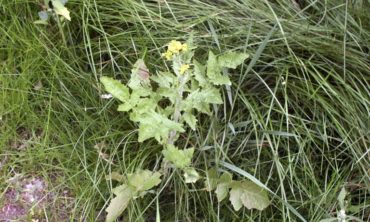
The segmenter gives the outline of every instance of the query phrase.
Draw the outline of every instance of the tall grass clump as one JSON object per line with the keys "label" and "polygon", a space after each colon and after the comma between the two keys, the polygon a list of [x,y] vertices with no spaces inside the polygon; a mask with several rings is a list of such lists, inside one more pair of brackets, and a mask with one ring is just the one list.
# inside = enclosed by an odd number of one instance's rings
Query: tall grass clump
{"label": "tall grass clump", "polygon": [[[105,93],[99,78],[105,75],[128,82],[133,64],[139,59],[144,59],[150,71],[167,67],[161,55],[165,50],[164,45],[173,39],[185,41],[192,32],[194,41],[198,47],[195,55],[205,61],[209,50],[219,54],[229,51],[247,52],[251,57],[235,70],[229,70],[232,85],[221,90],[225,103],[214,107],[212,117],[199,115],[198,129],[179,138],[180,142],[196,147],[192,165],[202,173],[212,167],[233,173],[235,179],[244,180],[251,176],[265,185],[270,191],[271,205],[263,211],[247,210],[234,211],[228,201],[218,203],[214,196],[205,191],[203,184],[187,185],[175,172],[156,193],[133,201],[122,216],[122,221],[153,221],[159,218],[164,221],[318,221],[339,216],[341,208],[338,199],[341,189],[346,189],[345,214],[362,221],[370,221],[369,200],[370,153],[369,149],[370,127],[369,94],[370,2],[357,0],[306,1],[238,0],[187,0],[119,1],[107,0],[81,1],[71,0],[66,4],[71,13],[71,20],[59,24],[51,19],[47,25],[34,24],[41,7],[38,1],[0,0],[0,178],[1,208],[10,183],[9,179],[17,175],[28,177],[41,177],[49,183],[50,192],[59,194],[67,186],[69,210],[65,220],[102,221],[116,183],[111,176],[116,172],[126,175],[138,169],[153,169],[161,164],[161,147],[153,139],[138,144],[136,124],[130,121],[128,115],[116,111],[117,101],[101,99],[101,95]],[[55,213],[46,210],[39,216],[43,220],[53,221]]]}

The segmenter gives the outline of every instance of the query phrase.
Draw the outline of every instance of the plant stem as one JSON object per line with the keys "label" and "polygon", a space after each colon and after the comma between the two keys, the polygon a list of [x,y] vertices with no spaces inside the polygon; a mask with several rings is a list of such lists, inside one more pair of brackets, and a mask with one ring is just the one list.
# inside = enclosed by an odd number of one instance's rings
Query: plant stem
{"label": "plant stem", "polygon": [[67,43],[66,38],[64,34],[62,25],[61,24],[60,19],[58,15],[56,15],[56,19],[59,30],[61,34],[64,46],[67,47]]}
{"label": "plant stem", "polygon": [[[177,123],[179,122],[181,115],[180,107],[183,100],[183,94],[185,79],[185,75],[181,75],[178,79],[179,80],[178,95],[175,101],[175,108],[173,117],[173,121]],[[176,130],[172,130],[169,135],[168,144],[169,144],[173,145],[175,141],[176,135],[177,137],[177,132]]]}

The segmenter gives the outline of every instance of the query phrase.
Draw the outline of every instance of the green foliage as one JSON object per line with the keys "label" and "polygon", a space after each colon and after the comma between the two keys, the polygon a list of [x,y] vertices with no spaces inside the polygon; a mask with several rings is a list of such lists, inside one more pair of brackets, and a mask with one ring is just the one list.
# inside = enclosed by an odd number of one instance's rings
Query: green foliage
{"label": "green foliage", "polygon": [[337,209],[337,216],[335,217],[331,217],[323,219],[322,219],[318,222],[334,222],[334,221],[338,222],[355,221],[361,222],[364,221],[357,217],[346,214],[351,211],[351,208],[358,208],[358,206],[350,206],[350,201],[346,201],[346,196],[349,194],[343,186],[338,195],[337,200],[339,207],[339,209]]}
{"label": "green foliage", "polygon": [[129,98],[129,92],[128,88],[124,85],[120,83],[120,81],[107,77],[101,77],[100,81],[102,82],[106,90],[109,92],[116,98],[123,102],[127,101]]}
{"label": "green foliage", "polygon": [[221,67],[231,68],[234,69],[238,66],[244,62],[244,60],[248,58],[249,56],[248,54],[232,52],[228,52],[218,57],[218,65]]}
{"label": "green foliage", "polygon": [[218,202],[220,202],[225,198],[226,198],[229,192],[229,190],[232,180],[232,176],[230,173],[226,172],[222,174],[220,178],[217,182],[218,182],[215,192],[218,200]]}
{"label": "green foliage", "polygon": [[235,210],[239,210],[242,206],[244,206],[249,209],[253,209],[262,210],[266,208],[270,203],[267,192],[262,188],[258,186],[254,183],[249,181],[239,181],[231,183],[231,187],[230,196],[230,200]]}
{"label": "green foliage", "polygon": [[194,148],[179,150],[178,148],[171,144],[168,144],[165,149],[162,151],[164,158],[174,164],[177,168],[184,169],[189,166],[190,166],[194,151]]}
{"label": "green foliage", "polygon": [[185,183],[195,183],[199,178],[200,180],[200,176],[198,172],[192,167],[188,167],[184,169],[184,173]]}
{"label": "green foliage", "polygon": [[218,182],[218,174],[216,169],[214,168],[210,168],[206,173],[205,186],[206,190],[210,192],[210,191],[214,190],[217,186]]}
{"label": "green foliage", "polygon": [[149,190],[155,186],[157,186],[161,181],[160,176],[161,178],[161,174],[158,172],[154,172],[147,170],[139,170],[134,173],[130,174],[127,175],[127,177],[128,183],[130,187],[135,187],[134,191],[137,192],[141,192]]}
{"label": "green foliage", "polygon": [[[193,110],[210,115],[210,104],[222,104],[223,101],[217,85],[225,84],[227,85],[231,84],[229,78],[221,74],[222,67],[235,67],[243,62],[249,56],[246,54],[232,52],[217,57],[210,51],[206,68],[196,61],[191,64],[193,53],[190,49],[194,48],[194,46],[180,43],[175,41],[170,44],[166,55],[169,54],[172,64],[174,74],[170,72],[164,72],[158,71],[156,75],[150,75],[150,72],[142,59],[139,59],[135,64],[132,70],[130,79],[127,87],[116,80],[106,77],[102,77],[101,80],[106,90],[123,103],[118,107],[118,111],[129,112],[131,121],[139,122],[138,141],[141,142],[154,137],[160,144],[174,143],[176,139],[177,134],[185,132],[184,122],[194,131],[196,128],[197,118],[193,114]],[[166,99],[170,101],[170,105],[164,106],[159,104]],[[158,88],[154,89],[151,84],[157,84]],[[194,65],[194,69],[189,69],[190,65]],[[190,39],[187,44],[192,44]],[[207,69],[207,75],[205,75],[205,69]]]}
{"label": "green foliage", "polygon": [[157,172],[153,172],[149,170],[138,170],[134,173],[128,174],[127,179],[127,184],[123,184],[117,187],[112,190],[116,197],[113,198],[110,203],[106,210],[107,213],[106,222],[110,222],[114,221],[117,217],[121,215],[122,213],[127,207],[130,201],[134,198],[145,195],[147,191],[158,185],[161,181],[161,174]]}
{"label": "green foliage", "polygon": [[229,77],[221,73],[222,69],[222,67],[220,67],[219,62],[216,56],[210,51],[209,53],[207,65],[207,76],[212,83],[216,85],[231,85],[231,83]]}
{"label": "green foliage", "polygon": [[64,5],[66,1],[56,0],[48,0],[52,2],[51,3],[55,12],[57,15],[61,15],[62,16],[68,20],[71,20],[70,16],[70,12],[69,11]]}
{"label": "green foliage", "polygon": [[250,181],[234,181],[231,174],[225,171],[219,178],[215,169],[211,169],[207,171],[207,178],[205,182],[206,190],[210,192],[210,191],[215,190],[218,202],[223,201],[230,193],[230,201],[236,211],[240,210],[241,207],[244,206],[248,209],[255,209],[262,210],[266,208],[270,203],[268,196],[267,191]]}
{"label": "green foliage", "polygon": [[185,112],[183,115],[183,117],[184,121],[188,124],[191,129],[194,130],[196,129],[196,126],[197,120],[195,116],[189,112]]}
{"label": "green foliage", "polygon": [[[196,130],[197,117],[193,113],[197,111],[211,116],[210,104],[223,104],[223,102],[218,85],[231,85],[229,77],[221,73],[224,68],[235,68],[248,58],[248,54],[231,52],[217,57],[210,51],[206,67],[195,60],[192,60],[194,47],[191,38],[187,43],[183,44],[177,41],[171,41],[168,45],[168,51],[162,55],[172,63],[173,73],[157,71],[157,75],[151,75],[143,60],[138,60],[133,67],[127,87],[116,80],[102,76],[101,81],[107,91],[122,102],[117,111],[129,112],[130,120],[139,123],[138,138],[139,143],[154,137],[164,148],[162,153],[165,160],[184,172],[185,183],[194,183],[201,177],[194,167],[190,167],[195,148],[180,149],[174,145],[180,133],[186,132],[185,122],[192,130]],[[248,208],[263,209],[269,204],[267,194],[257,186],[247,182],[236,182],[232,180],[232,175],[225,172],[219,179],[216,172],[212,170],[207,173],[206,189],[210,191],[216,188],[216,194],[219,202],[226,198],[231,187],[230,199],[235,209],[239,210],[242,205]],[[145,194],[145,191],[160,183],[160,174],[147,171],[139,171],[134,174],[128,175],[128,188],[125,186],[112,202],[111,219],[127,207],[127,201],[121,199]],[[122,200],[122,206],[117,203]],[[113,212],[112,208],[117,210]]]}
{"label": "green foliage", "polygon": [[160,143],[163,144],[167,142],[168,136],[171,131],[181,132],[185,131],[180,123],[178,123],[167,118],[164,114],[158,113],[152,110],[147,112],[140,114],[134,112],[130,117],[132,121],[136,121],[140,123],[139,130],[139,136],[138,141],[141,142],[153,137]]}
{"label": "green foliage", "polygon": [[124,184],[113,189],[113,192],[116,196],[111,201],[109,205],[106,209],[107,214],[106,218],[106,222],[111,222],[115,221],[116,218],[122,214],[122,213],[127,207],[129,203],[133,196],[133,192],[130,187]]}
{"label": "green foliage", "polygon": [[[232,103],[219,107],[217,114],[208,118],[193,109],[193,115],[197,117],[196,132],[182,133],[176,145],[182,150],[185,143],[196,147],[192,164],[203,177],[203,170],[215,165],[222,171],[225,166],[218,162],[223,160],[247,171],[263,182],[268,180],[268,187],[275,193],[272,206],[262,212],[243,210],[235,213],[228,200],[223,200],[218,214],[216,194],[208,194],[199,188],[204,180],[186,187],[175,174],[161,193],[157,204],[150,200],[154,197],[147,194],[141,204],[131,204],[125,216],[126,221],[145,221],[149,215],[153,218],[156,204],[162,221],[175,221],[170,217],[176,214],[180,220],[229,221],[306,221],[294,215],[284,201],[288,203],[308,221],[318,221],[323,218],[333,217],[336,222],[340,207],[337,198],[342,187],[346,186],[346,213],[367,222],[369,213],[369,157],[369,69],[369,47],[370,25],[368,11],[370,4],[369,0],[343,1],[297,1],[193,1],[190,5],[180,1],[115,1],[70,1],[65,5],[71,12],[72,22],[61,21],[68,45],[63,45],[54,20],[55,12],[47,12],[50,16],[47,26],[34,25],[30,19],[38,20],[37,12],[42,10],[38,3],[43,1],[5,1],[0,2],[0,62],[0,132],[1,155],[0,179],[1,193],[8,191],[7,180],[15,173],[40,176],[68,187],[72,198],[61,196],[71,208],[66,219],[58,220],[49,208],[44,211],[50,221],[97,221],[97,209],[106,201],[110,182],[103,179],[110,171],[131,172],[132,168],[151,169],[161,160],[160,148],[154,139],[138,145],[136,136],[130,128],[137,126],[123,113],[110,112],[117,106],[111,101],[101,100],[97,82],[100,75],[130,77],[128,62],[143,54],[154,76],[156,70],[168,71],[159,57],[163,49],[161,44],[171,38],[180,38],[191,29],[201,44],[194,57],[203,65],[208,61],[196,56],[206,56],[210,48],[216,55],[222,50],[247,51],[251,56],[238,73],[225,68],[233,85],[230,90],[221,90],[232,96]],[[24,138],[16,133],[20,127],[29,128],[31,135],[38,135],[39,128],[44,130],[40,139],[24,139],[28,148],[24,151],[15,151],[11,144]],[[104,140],[107,147],[98,152],[91,147]],[[239,174],[230,169],[235,180]],[[167,109],[167,118],[174,111]],[[191,85],[195,89],[202,86]]]}

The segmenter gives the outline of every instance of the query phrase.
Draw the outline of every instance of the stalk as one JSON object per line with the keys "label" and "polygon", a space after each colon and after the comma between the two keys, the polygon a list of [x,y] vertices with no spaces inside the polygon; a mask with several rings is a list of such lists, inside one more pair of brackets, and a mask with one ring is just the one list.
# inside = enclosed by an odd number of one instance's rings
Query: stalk
{"label": "stalk", "polygon": [[[178,95],[175,101],[175,108],[173,117],[173,121],[177,123],[180,121],[181,114],[180,107],[181,109],[181,104],[183,100],[183,94],[185,79],[185,75],[183,75],[179,76],[179,86]],[[169,135],[168,141],[168,145],[169,144],[173,145],[176,137],[177,136],[177,132],[176,130],[172,130]]]}

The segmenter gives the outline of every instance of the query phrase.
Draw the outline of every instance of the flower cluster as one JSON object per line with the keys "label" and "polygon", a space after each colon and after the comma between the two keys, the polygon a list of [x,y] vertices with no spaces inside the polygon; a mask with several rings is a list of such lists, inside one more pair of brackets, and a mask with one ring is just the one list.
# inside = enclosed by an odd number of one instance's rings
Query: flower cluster
{"label": "flower cluster", "polygon": [[173,56],[179,54],[181,52],[186,52],[188,49],[188,45],[186,43],[182,44],[181,42],[174,40],[173,40],[168,44],[168,48],[166,52],[161,55],[167,59],[167,60],[171,60]]}

